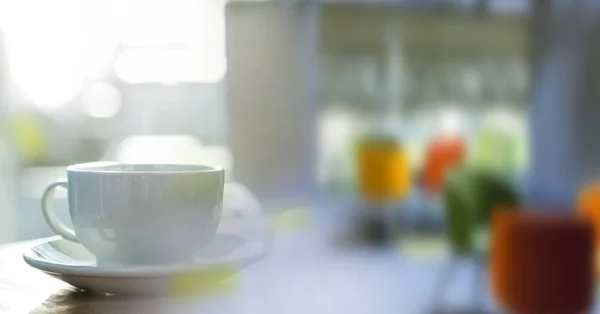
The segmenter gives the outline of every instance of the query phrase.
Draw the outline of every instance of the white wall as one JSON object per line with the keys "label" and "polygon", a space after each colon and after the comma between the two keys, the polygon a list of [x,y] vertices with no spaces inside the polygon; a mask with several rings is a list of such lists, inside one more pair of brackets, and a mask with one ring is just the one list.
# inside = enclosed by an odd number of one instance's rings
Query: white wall
{"label": "white wall", "polygon": [[268,3],[233,3],[228,6],[226,17],[228,70],[227,77],[227,96],[230,131],[230,143],[234,159],[234,179],[246,185],[267,203],[290,202],[300,201],[315,191],[315,142],[318,78],[318,8],[312,1],[304,4]]}

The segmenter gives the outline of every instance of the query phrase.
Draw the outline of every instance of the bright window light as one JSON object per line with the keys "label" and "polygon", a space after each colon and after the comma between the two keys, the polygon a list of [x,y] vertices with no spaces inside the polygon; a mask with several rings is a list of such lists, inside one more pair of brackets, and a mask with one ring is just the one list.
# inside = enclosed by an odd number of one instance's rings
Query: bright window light
{"label": "bright window light", "polygon": [[8,65],[10,76],[19,91],[36,106],[43,110],[50,110],[58,108],[76,95],[83,82],[83,74],[77,39],[81,37],[81,28],[77,27],[79,23],[77,13],[78,4],[76,0],[60,0],[52,1],[26,0],[24,1],[8,1],[2,2],[2,25],[6,34]]}
{"label": "bright window light", "polygon": [[83,90],[81,103],[82,105],[82,111],[92,118],[109,118],[115,116],[120,111],[122,104],[122,97],[120,92],[112,85],[105,83],[96,83],[87,87]]}
{"label": "bright window light", "polygon": [[[18,91],[35,106],[43,110],[57,110],[77,96],[87,79],[104,79],[113,67],[123,81],[131,83],[154,82],[169,84],[184,82],[219,82],[225,74],[225,29],[224,14],[225,0],[55,0],[0,0],[0,26],[5,33],[9,75]],[[117,58],[117,64],[112,64],[119,44],[126,49]]]}
{"label": "bright window light", "polygon": [[465,129],[465,117],[466,115],[464,111],[460,109],[452,107],[450,107],[441,111],[440,116],[440,125],[441,131],[445,134],[452,134],[459,133]]}
{"label": "bright window light", "polygon": [[220,82],[223,78],[225,74],[226,62],[224,56],[218,57],[207,56],[197,47],[193,47],[186,49],[178,49],[145,47],[143,48],[131,48],[122,53],[117,59],[114,65],[114,70],[117,77],[127,83],[133,84],[140,83],[150,83],[155,82],[165,84],[187,83],[191,82],[214,83]]}
{"label": "bright window light", "polygon": [[224,12],[225,4],[224,0],[208,1],[186,0],[128,0],[118,10],[120,24],[123,34],[120,41],[127,47],[118,57],[114,65],[114,70],[118,77],[129,84],[154,82],[166,84],[197,82],[202,83],[215,83],[222,80],[226,71],[225,48],[225,29]]}

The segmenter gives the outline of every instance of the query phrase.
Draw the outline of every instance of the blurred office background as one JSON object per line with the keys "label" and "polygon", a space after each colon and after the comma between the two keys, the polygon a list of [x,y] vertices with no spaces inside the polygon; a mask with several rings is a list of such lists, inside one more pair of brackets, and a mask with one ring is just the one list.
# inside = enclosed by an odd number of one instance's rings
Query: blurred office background
{"label": "blurred office background", "polygon": [[[48,182],[63,176],[66,165],[103,159],[136,162],[181,162],[222,164],[236,178],[236,169],[231,167],[236,157],[230,147],[231,125],[227,95],[226,0],[121,0],[117,1],[77,0],[1,0],[0,9],[0,241],[20,240],[52,235],[40,211],[40,196]],[[511,131],[511,143],[517,143],[509,171],[516,179],[524,175],[528,162],[527,124],[528,80],[528,1],[515,0],[465,1],[393,1],[325,0],[320,3],[318,21],[318,113],[314,126],[318,146],[314,174],[320,190],[333,202],[353,202],[358,199],[354,144],[359,135],[375,125],[389,124],[405,146],[417,181],[428,141],[442,130],[451,129],[461,132],[469,146],[469,158],[487,163],[485,156],[478,156],[476,146],[485,144],[480,138],[491,125],[500,125]],[[67,218],[66,199],[60,199]]]}

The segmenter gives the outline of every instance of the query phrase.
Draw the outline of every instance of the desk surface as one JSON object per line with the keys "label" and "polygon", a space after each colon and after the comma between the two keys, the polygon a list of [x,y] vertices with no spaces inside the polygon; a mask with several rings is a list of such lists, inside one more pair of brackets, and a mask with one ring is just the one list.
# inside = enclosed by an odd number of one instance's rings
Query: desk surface
{"label": "desk surface", "polygon": [[[261,314],[351,313],[425,313],[431,304],[433,288],[440,271],[447,260],[442,257],[420,257],[416,255],[407,256],[406,251],[395,248],[383,250],[348,248],[342,248],[334,243],[330,228],[317,225],[301,231],[282,231],[275,234],[272,247],[267,257],[238,273],[229,289],[221,289],[190,297],[131,297],[96,294],[75,289],[30,267],[23,262],[21,252],[37,241],[16,243],[0,246],[0,312],[31,313],[225,313]],[[447,294],[446,302],[449,306],[470,303],[472,291],[471,287],[473,269],[465,266]]]}

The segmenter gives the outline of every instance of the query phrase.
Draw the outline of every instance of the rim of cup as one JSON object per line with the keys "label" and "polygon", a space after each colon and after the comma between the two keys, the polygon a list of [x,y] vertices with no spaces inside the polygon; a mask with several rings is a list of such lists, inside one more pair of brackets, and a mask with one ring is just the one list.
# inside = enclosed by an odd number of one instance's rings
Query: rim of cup
{"label": "rim of cup", "polygon": [[[183,174],[196,173],[212,173],[224,171],[224,168],[219,166],[194,164],[172,164],[150,163],[133,163],[111,162],[90,162],[88,163],[84,163],[72,165],[67,167],[67,172],[100,173],[136,174],[175,174],[179,173]],[[128,169],[129,167],[138,169]]]}

